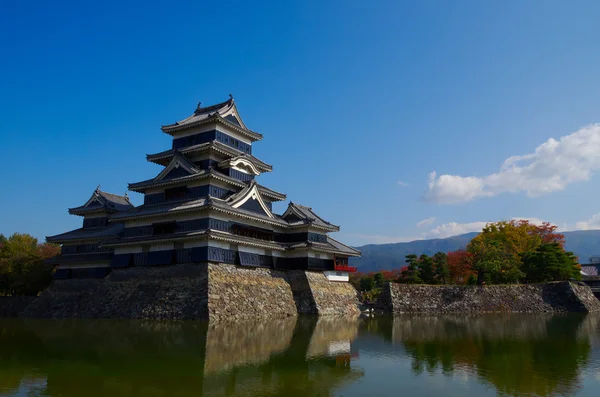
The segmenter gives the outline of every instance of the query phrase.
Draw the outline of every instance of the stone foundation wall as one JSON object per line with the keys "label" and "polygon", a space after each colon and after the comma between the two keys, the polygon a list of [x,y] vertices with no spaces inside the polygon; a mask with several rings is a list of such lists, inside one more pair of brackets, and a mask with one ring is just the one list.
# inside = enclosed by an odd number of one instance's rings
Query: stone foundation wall
{"label": "stone foundation wall", "polygon": [[269,317],[273,318],[293,316],[297,315],[296,306],[286,272],[271,269],[259,268],[245,268],[224,264],[208,264],[208,316],[211,321],[238,320],[243,320]]}
{"label": "stone foundation wall", "polygon": [[323,315],[360,315],[358,294],[354,286],[346,282],[335,282],[329,281],[323,273],[306,271],[305,274],[308,284],[316,309],[316,314]]}
{"label": "stone foundation wall", "polygon": [[457,313],[465,314],[474,313],[496,313],[500,312],[525,313],[600,312],[600,301],[594,297],[589,287],[568,282],[526,285],[476,286],[445,286],[413,285],[390,283],[384,288],[378,302],[384,311],[396,313],[413,313],[434,314]]}
{"label": "stone foundation wall", "polygon": [[122,269],[114,269],[105,279],[77,279],[55,280],[50,287],[38,297],[29,299],[8,298],[3,303],[0,299],[0,317],[16,316],[35,318],[127,318],[172,320],[177,319],[208,319],[215,322],[264,318],[284,318],[300,314],[337,315],[359,315],[357,292],[351,284],[342,282],[330,282],[323,273],[303,271],[288,271],[260,268],[250,268],[224,264],[183,264],[163,267],[137,267]]}
{"label": "stone foundation wall", "polygon": [[0,296],[0,318],[13,317],[18,317],[22,311],[36,299],[36,297],[22,296]]}
{"label": "stone foundation wall", "polygon": [[154,319],[198,319],[207,317],[207,294],[208,290],[206,265],[179,265],[168,267],[141,267],[115,270],[104,279],[79,279],[57,280],[21,313],[23,317],[46,318],[131,318]]}

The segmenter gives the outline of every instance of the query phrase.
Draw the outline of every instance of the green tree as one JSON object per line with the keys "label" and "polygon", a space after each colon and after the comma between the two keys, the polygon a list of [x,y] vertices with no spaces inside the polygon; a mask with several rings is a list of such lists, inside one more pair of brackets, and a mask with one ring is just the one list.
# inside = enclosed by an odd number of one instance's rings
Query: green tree
{"label": "green tree", "polygon": [[438,252],[434,255],[433,260],[435,271],[436,277],[441,284],[446,284],[449,280],[450,276],[450,272],[447,258],[447,254],[443,252]]}
{"label": "green tree", "polygon": [[423,283],[428,284],[435,284],[436,280],[435,279],[435,272],[432,258],[425,254],[422,254],[419,259],[419,266],[420,276]]}
{"label": "green tree", "polygon": [[360,279],[360,287],[362,291],[372,291],[375,286],[375,282],[372,276],[367,276]]}
{"label": "green tree", "polygon": [[380,288],[382,287],[384,282],[385,282],[384,277],[384,275],[380,272],[376,273],[375,273],[373,277],[374,283],[376,288]]}
{"label": "green tree", "polygon": [[477,285],[483,285],[487,274],[496,273],[503,267],[503,254],[497,243],[490,241],[484,241],[484,239],[477,239],[481,235],[477,235],[468,245],[467,250],[470,255],[470,263],[472,270],[477,273]]}
{"label": "green tree", "polygon": [[410,254],[405,256],[406,260],[405,261],[408,265],[401,273],[401,281],[411,284],[419,284],[423,282],[420,276],[419,264],[419,260],[415,254]]}
{"label": "green tree", "polygon": [[15,233],[8,238],[9,239],[4,238],[5,241],[0,241],[1,245],[0,257],[4,257],[5,258],[13,256],[31,254],[36,254],[38,246],[38,240],[32,236],[28,234]]}
{"label": "green tree", "polygon": [[566,252],[562,246],[558,243],[549,243],[547,244],[542,244],[535,249],[521,254],[521,258],[523,263],[523,270],[526,282],[544,282],[566,280],[573,278],[577,279],[581,279],[580,269],[577,259],[572,252]]}
{"label": "green tree", "polygon": [[52,277],[53,267],[45,264],[44,260],[50,257],[57,255],[60,251],[60,247],[53,244],[38,244],[37,239],[27,234],[16,233],[7,238],[0,236],[0,295],[36,295],[50,284]]}

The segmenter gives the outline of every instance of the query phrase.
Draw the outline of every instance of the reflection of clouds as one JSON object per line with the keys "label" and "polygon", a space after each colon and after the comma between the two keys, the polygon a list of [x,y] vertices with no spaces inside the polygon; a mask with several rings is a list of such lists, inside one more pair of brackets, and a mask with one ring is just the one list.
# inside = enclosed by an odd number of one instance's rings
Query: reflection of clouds
{"label": "reflection of clouds", "polygon": [[585,340],[589,340],[591,344],[594,348],[600,349],[600,313],[591,313],[586,315],[579,328],[577,333],[577,337]]}
{"label": "reflection of clouds", "polygon": [[19,396],[32,396],[43,395],[44,390],[47,385],[47,379],[44,377],[26,377],[21,379],[18,386],[13,389],[12,390],[4,387],[4,385],[0,384],[0,397]]}

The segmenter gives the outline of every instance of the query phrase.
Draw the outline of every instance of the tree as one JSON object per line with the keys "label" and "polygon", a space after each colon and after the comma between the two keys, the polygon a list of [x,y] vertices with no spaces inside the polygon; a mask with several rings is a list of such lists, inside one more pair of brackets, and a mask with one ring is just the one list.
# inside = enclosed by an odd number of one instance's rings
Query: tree
{"label": "tree", "polygon": [[433,262],[435,270],[435,274],[436,278],[441,284],[445,284],[449,282],[450,273],[446,253],[441,252],[437,252],[433,258]]}
{"label": "tree", "polygon": [[425,254],[422,254],[419,258],[418,266],[419,266],[420,277],[423,283],[428,284],[435,284],[435,273],[432,258]]}
{"label": "tree", "polygon": [[415,254],[410,254],[405,256],[406,260],[405,261],[408,265],[401,273],[401,281],[406,283],[413,284],[418,284],[423,282],[420,276],[419,265],[419,260]]}
{"label": "tree", "polygon": [[525,280],[525,274],[523,270],[523,254],[527,252],[535,252],[537,248],[543,244],[556,244],[562,249],[564,242],[564,235],[557,233],[557,227],[546,222],[539,225],[534,225],[525,220],[512,220],[489,223],[484,227],[481,233],[468,244],[467,251],[470,255],[471,269],[477,272],[477,284],[482,284],[486,279],[493,283],[513,283]]}
{"label": "tree", "polygon": [[477,284],[480,285],[484,284],[486,276],[492,274],[499,272],[501,268],[505,265],[504,260],[504,256],[497,243],[487,242],[483,239],[478,239],[479,235],[469,242],[467,249],[470,255],[470,264],[471,268],[477,275]]}
{"label": "tree", "polygon": [[60,253],[60,247],[53,244],[38,244],[38,240],[31,235],[16,233],[7,238],[0,236],[0,295],[36,295],[50,284],[52,277],[53,267],[45,264],[44,260]]}
{"label": "tree", "polygon": [[447,256],[447,260],[449,271],[449,278],[451,283],[456,284],[466,284],[470,277],[474,276],[475,272],[471,269],[471,256],[465,249],[452,252],[448,252]]}
{"label": "tree", "polygon": [[384,280],[384,275],[380,272],[374,274],[373,279],[374,283],[376,288],[380,288],[383,286]]}
{"label": "tree", "polygon": [[371,291],[375,287],[375,283],[373,277],[367,276],[369,277],[364,277],[360,279],[360,289],[363,291]]}
{"label": "tree", "polygon": [[566,280],[573,278],[577,279],[581,279],[580,267],[576,258],[572,252],[566,252],[562,246],[557,241],[552,243],[545,243],[540,245],[533,251],[526,252],[521,255],[523,263],[523,270],[526,276],[525,277],[526,282],[544,282]]}

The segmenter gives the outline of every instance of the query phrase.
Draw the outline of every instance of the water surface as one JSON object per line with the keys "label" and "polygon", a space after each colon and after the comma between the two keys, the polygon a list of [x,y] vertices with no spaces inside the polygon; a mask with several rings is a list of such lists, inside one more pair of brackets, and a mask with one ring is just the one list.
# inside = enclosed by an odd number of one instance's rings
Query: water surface
{"label": "water surface", "polygon": [[176,322],[113,320],[0,320],[0,396],[334,396],[386,396],[390,395],[443,396],[600,396],[600,315],[535,316],[531,315],[488,315],[468,317],[444,316],[419,317],[406,316],[353,319],[300,317],[274,321],[215,325],[199,322]]}

